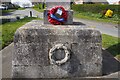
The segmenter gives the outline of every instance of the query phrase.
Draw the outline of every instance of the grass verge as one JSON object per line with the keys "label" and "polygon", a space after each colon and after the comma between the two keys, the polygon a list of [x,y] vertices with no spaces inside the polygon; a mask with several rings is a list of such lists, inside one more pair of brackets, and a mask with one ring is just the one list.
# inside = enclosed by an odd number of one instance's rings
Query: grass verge
{"label": "grass verge", "polygon": [[36,7],[33,7],[33,9],[39,12],[43,12],[44,10],[45,9],[40,9]]}
{"label": "grass verge", "polygon": [[3,16],[4,13],[5,14],[15,11],[15,9],[10,9],[8,10],[1,10]]}
{"label": "grass verge", "polygon": [[104,48],[109,52],[115,57],[119,59],[120,61],[120,38],[115,37],[104,34],[102,34],[102,47]]}
{"label": "grass verge", "polygon": [[43,12],[45,7],[47,6],[43,3],[40,4],[38,4],[33,7],[33,9],[34,9],[39,12]]}
{"label": "grass verge", "polygon": [[84,19],[93,20],[101,22],[105,22],[110,23],[118,24],[119,20],[120,20],[117,14],[114,14],[112,18],[107,18],[105,17],[101,18],[100,19],[101,15],[100,13],[97,14],[89,12],[74,12],[74,17],[76,18],[80,18]]}
{"label": "grass verge", "polygon": [[16,10],[24,10],[26,8],[19,8]]}
{"label": "grass verge", "polygon": [[2,46],[1,50],[2,49],[6,46],[10,44],[12,41],[13,43],[13,37],[16,30],[20,27],[28,22],[32,21],[30,20],[39,19],[37,18],[31,17],[27,17],[25,18],[14,22],[10,22],[0,25],[0,34],[1,32],[0,37],[0,41],[2,41],[2,45],[0,45],[1,46]]}

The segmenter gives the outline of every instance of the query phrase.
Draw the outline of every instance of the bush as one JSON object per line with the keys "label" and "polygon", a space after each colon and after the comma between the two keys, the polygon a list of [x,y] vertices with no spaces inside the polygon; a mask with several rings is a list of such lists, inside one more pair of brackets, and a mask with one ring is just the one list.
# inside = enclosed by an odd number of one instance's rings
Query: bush
{"label": "bush", "polygon": [[10,22],[10,19],[2,19],[2,20],[0,24],[4,24],[5,23]]}
{"label": "bush", "polygon": [[45,8],[45,3],[41,3],[36,5],[32,8],[36,8],[43,9]]}
{"label": "bush", "polygon": [[16,9],[20,8],[20,6],[12,4],[6,6],[8,6],[8,9]]}
{"label": "bush", "polygon": [[86,12],[99,13],[106,9],[112,9],[110,10],[114,11],[115,14],[120,14],[119,11],[120,13],[120,5],[109,5],[105,4],[107,5],[95,4],[78,4],[76,5],[75,3],[73,6],[72,4],[72,8],[74,11],[81,12]]}

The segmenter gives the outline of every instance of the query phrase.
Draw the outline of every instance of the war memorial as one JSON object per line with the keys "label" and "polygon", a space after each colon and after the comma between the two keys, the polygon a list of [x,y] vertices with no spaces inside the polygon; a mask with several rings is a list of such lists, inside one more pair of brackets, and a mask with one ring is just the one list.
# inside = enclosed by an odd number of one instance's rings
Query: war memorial
{"label": "war memorial", "polygon": [[102,76],[102,48],[102,42],[101,33],[97,30],[90,28],[79,25],[81,24],[76,24],[73,20],[73,12],[70,8],[70,4],[69,0],[66,1],[68,2],[65,2],[61,0],[57,1],[53,0],[51,0],[55,2],[50,2],[50,0],[46,1],[46,8],[44,11],[44,22],[37,20],[35,20],[26,24],[18,29],[15,34],[14,39],[14,47],[15,51],[12,55],[12,77],[15,78],[39,78],[46,79],[44,78],[51,79],[68,79],[78,77],[91,77]]}

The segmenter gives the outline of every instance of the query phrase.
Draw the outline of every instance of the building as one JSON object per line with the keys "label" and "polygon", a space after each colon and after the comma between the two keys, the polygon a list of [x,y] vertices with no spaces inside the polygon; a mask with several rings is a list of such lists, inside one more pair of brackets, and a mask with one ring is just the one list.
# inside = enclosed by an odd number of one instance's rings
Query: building
{"label": "building", "polygon": [[11,4],[11,0],[0,0],[0,3],[3,4],[7,4],[7,5]]}
{"label": "building", "polygon": [[[31,4],[38,4],[45,1],[46,0],[29,0],[33,3]],[[5,4],[10,4],[11,2],[11,0],[0,0],[0,3]]]}
{"label": "building", "polygon": [[118,1],[116,2],[112,3],[115,5],[120,5],[120,1]]}
{"label": "building", "polygon": [[108,1],[106,0],[74,0],[75,4],[108,4]]}
{"label": "building", "polygon": [[84,0],[74,0],[75,4],[83,4]]}

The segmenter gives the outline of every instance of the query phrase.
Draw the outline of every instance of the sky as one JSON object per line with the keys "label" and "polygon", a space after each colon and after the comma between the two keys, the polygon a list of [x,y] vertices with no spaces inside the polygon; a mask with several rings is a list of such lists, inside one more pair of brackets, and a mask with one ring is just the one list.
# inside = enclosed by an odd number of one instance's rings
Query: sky
{"label": "sky", "polygon": [[120,0],[106,0],[110,3],[112,3],[120,1]]}
{"label": "sky", "polygon": [[32,3],[28,0],[11,0],[11,3],[17,5],[19,5],[21,7],[26,7],[24,6],[31,7],[32,5]]}

